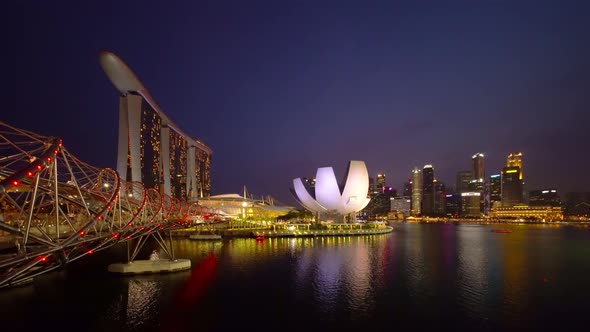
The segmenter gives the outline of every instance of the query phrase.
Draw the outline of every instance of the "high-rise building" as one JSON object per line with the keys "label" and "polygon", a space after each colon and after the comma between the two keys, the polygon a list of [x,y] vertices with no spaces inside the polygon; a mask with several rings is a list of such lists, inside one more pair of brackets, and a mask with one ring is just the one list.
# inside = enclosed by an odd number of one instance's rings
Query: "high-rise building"
{"label": "high-rise building", "polygon": [[386,178],[385,174],[381,173],[377,175],[377,187],[379,192],[383,192],[383,191],[386,186]]}
{"label": "high-rise building", "polygon": [[460,193],[465,192],[469,190],[469,182],[473,179],[472,172],[470,171],[460,171],[457,173],[456,180],[456,192],[460,194]]}
{"label": "high-rise building", "polygon": [[423,197],[422,206],[422,214],[428,216],[435,214],[435,207],[434,196],[435,192],[434,181],[434,170],[432,165],[428,164],[423,167],[422,176],[423,181],[422,184],[423,191],[422,192]]}
{"label": "high-rise building", "polygon": [[119,101],[119,127],[117,165],[116,169],[124,181],[140,182],[147,188],[153,188],[174,198],[190,200],[195,200],[199,197],[211,195],[211,158],[212,150],[202,142],[192,138],[180,130],[178,126],[168,118],[130,68],[117,56],[111,52],[103,51],[100,55],[100,62],[103,69],[120,94]]}
{"label": "high-rise building", "polygon": [[446,197],[445,187],[444,183],[440,182],[435,179],[434,182],[434,188],[435,192],[434,197],[434,211],[436,215],[441,215],[441,216],[445,214],[445,195]]}
{"label": "high-rise building", "polygon": [[512,166],[510,167],[503,167],[501,174],[501,202],[502,207],[511,207],[515,205],[522,204],[523,200],[522,182],[520,179],[520,167],[516,166]]}
{"label": "high-rise building", "polygon": [[375,182],[373,177],[369,177],[369,192],[368,190],[369,196],[372,196],[375,192]]}
{"label": "high-rise building", "polygon": [[395,211],[403,213],[404,216],[410,216],[411,204],[411,200],[410,196],[403,196],[401,197],[391,197],[390,200],[391,205],[390,206],[390,211]]}
{"label": "high-rise building", "polygon": [[490,206],[491,208],[496,207],[500,207],[501,197],[501,175],[499,174],[495,174],[490,176],[489,180],[490,186]]}
{"label": "high-rise building", "polygon": [[521,197],[521,203],[524,203],[528,202],[528,193],[525,186],[523,163],[522,156],[523,156],[522,152],[518,152],[514,153],[510,153],[507,158],[507,167],[518,167],[520,168],[519,179],[521,183],[521,188],[522,192]]}
{"label": "high-rise building", "polygon": [[404,196],[411,196],[412,192],[412,179],[408,179],[408,181],[404,183],[403,197]]}
{"label": "high-rise building", "polygon": [[510,153],[507,158],[507,167],[520,167],[519,180],[523,181],[524,179],[523,169],[522,152],[518,152],[514,153]]}
{"label": "high-rise building", "polygon": [[482,180],[482,183],[485,178],[484,157],[485,156],[481,153],[476,153],[476,154],[472,156],[472,168],[473,180]]}
{"label": "high-rise building", "polygon": [[461,194],[446,194],[445,197],[445,214],[450,216],[455,217],[459,216],[461,214],[462,198]]}
{"label": "high-rise building", "polygon": [[411,215],[414,216],[420,215],[422,212],[421,208],[422,204],[422,171],[418,167],[414,167],[412,171],[412,187],[411,210]]}
{"label": "high-rise building", "polygon": [[547,189],[530,191],[529,198],[529,206],[549,206],[556,207],[561,206],[561,201],[556,189],[552,188],[551,189]]}
{"label": "high-rise building", "polygon": [[467,192],[461,193],[462,201],[462,210],[461,215],[468,217],[481,217],[481,209],[480,205],[481,199],[481,192],[476,191],[474,192]]}

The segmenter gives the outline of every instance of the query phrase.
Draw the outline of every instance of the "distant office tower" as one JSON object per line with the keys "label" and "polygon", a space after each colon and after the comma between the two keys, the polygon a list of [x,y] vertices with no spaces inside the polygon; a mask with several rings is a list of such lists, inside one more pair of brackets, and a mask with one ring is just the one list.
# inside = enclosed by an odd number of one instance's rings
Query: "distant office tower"
{"label": "distant office tower", "polygon": [[528,202],[528,193],[526,189],[523,171],[523,163],[522,156],[523,156],[522,152],[517,152],[515,153],[510,153],[507,158],[507,167],[518,167],[520,168],[520,172],[519,179],[521,182],[521,186],[522,194],[521,203],[525,203]]}
{"label": "distant office tower", "polygon": [[422,206],[422,214],[427,216],[435,214],[435,209],[434,196],[435,192],[434,183],[434,170],[432,165],[426,165],[423,167],[422,178],[423,179],[422,186],[423,190],[422,193],[423,197]]}
{"label": "distant office tower", "polygon": [[411,196],[412,194],[412,179],[409,179],[408,181],[404,183],[403,197],[404,196]]}
{"label": "distant office tower", "polygon": [[372,196],[375,192],[375,182],[373,177],[369,177],[369,192],[368,190],[369,196]]}
{"label": "distant office tower", "polygon": [[561,201],[556,189],[547,189],[530,191],[529,198],[529,206],[549,206],[556,207],[561,206]]}
{"label": "distant office tower", "polygon": [[519,180],[523,181],[524,179],[523,169],[522,152],[519,152],[515,153],[510,153],[507,158],[507,167],[520,167]]}
{"label": "distant office tower", "polygon": [[473,178],[472,172],[470,171],[460,171],[457,173],[456,184],[456,192],[459,193],[465,192],[469,190],[469,183]]}
{"label": "distant office tower", "polygon": [[480,205],[481,199],[481,193],[477,191],[475,192],[467,192],[461,193],[462,201],[462,211],[460,215],[470,217],[481,217],[481,209]]}
{"label": "distant office tower", "polygon": [[147,188],[153,188],[172,197],[180,199],[194,200],[201,196],[209,196],[211,189],[211,158],[212,150],[201,141],[193,139],[183,132],[164,113],[143,85],[127,65],[112,52],[101,52],[100,58],[101,66],[113,84],[120,91],[119,104],[119,126],[117,170],[123,180],[141,182]]}
{"label": "distant office tower", "polygon": [[516,166],[510,167],[503,167],[501,174],[501,202],[502,207],[511,207],[515,205],[522,204],[523,200],[522,182],[520,179],[520,167]]}
{"label": "distant office tower", "polygon": [[414,167],[412,171],[412,188],[411,211],[411,215],[415,216],[421,214],[422,212],[421,208],[422,204],[422,171],[418,167]]}
{"label": "distant office tower", "polygon": [[401,197],[391,197],[390,200],[391,205],[390,206],[390,211],[395,211],[400,212],[404,214],[404,216],[408,216],[410,215],[411,205],[411,200],[410,196],[403,196]]}
{"label": "distant office tower", "polygon": [[386,188],[386,179],[385,174],[381,173],[377,175],[377,187],[379,192],[383,193],[384,189],[385,186]]}
{"label": "distant office tower", "polygon": [[485,182],[484,189],[482,196],[483,204],[483,212],[485,216],[489,215],[492,206],[491,201],[490,183],[489,182]]}
{"label": "distant office tower", "polygon": [[434,198],[434,210],[435,214],[440,215],[444,215],[445,213],[445,195],[446,195],[444,183],[440,182],[435,179],[434,182],[434,187],[435,191]]}
{"label": "distant office tower", "polygon": [[455,217],[461,215],[461,208],[462,204],[461,200],[462,200],[461,194],[446,194],[445,197],[445,214],[448,215]]}
{"label": "distant office tower", "polygon": [[485,176],[484,159],[484,155],[481,153],[476,153],[476,154],[472,156],[472,168],[473,180],[484,180]]}
{"label": "distant office tower", "polygon": [[496,207],[500,207],[501,197],[501,175],[499,174],[494,174],[496,175],[491,175],[489,180],[490,196],[490,206],[491,208]]}

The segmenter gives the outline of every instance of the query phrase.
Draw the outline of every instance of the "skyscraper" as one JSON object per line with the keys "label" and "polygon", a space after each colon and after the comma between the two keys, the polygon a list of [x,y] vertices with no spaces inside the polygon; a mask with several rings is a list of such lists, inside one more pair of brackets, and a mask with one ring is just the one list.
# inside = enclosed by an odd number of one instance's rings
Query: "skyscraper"
{"label": "skyscraper", "polygon": [[490,175],[490,202],[491,208],[500,206],[501,198],[501,176],[500,174]]}
{"label": "skyscraper", "polygon": [[434,197],[434,210],[435,214],[440,215],[444,215],[445,213],[445,195],[446,195],[444,183],[440,182],[435,179],[434,182],[434,188],[435,192]]}
{"label": "skyscraper", "polygon": [[434,180],[434,170],[432,165],[428,164],[423,167],[422,179],[423,177],[423,189],[422,196],[423,194],[422,211],[422,215],[433,215],[435,212],[435,206],[434,197],[435,193]]}
{"label": "skyscraper", "polygon": [[473,180],[484,180],[485,176],[484,159],[484,155],[481,153],[476,153],[476,154],[472,156],[472,168]]}
{"label": "skyscraper", "polygon": [[523,196],[522,183],[520,179],[520,167],[516,166],[510,167],[503,167],[501,174],[501,202],[502,207],[511,207],[523,203]]}
{"label": "skyscraper", "polygon": [[507,167],[520,167],[519,180],[523,181],[524,179],[523,171],[522,152],[519,152],[515,153],[510,153],[507,158]]}
{"label": "skyscraper", "polygon": [[125,181],[141,182],[146,188],[153,188],[174,198],[191,200],[195,200],[200,196],[209,196],[211,189],[211,158],[212,150],[202,142],[192,138],[180,130],[178,126],[170,120],[160,108],[143,84],[123,60],[111,52],[103,51],[100,55],[100,62],[103,69],[120,94],[119,99],[119,128],[117,166],[116,170]]}
{"label": "skyscraper", "polygon": [[373,177],[369,177],[369,190],[368,192],[369,196],[370,196],[374,195],[375,191],[375,182]]}
{"label": "skyscraper", "polygon": [[522,152],[518,152],[514,153],[510,153],[507,158],[507,167],[519,167],[520,171],[519,179],[521,183],[521,188],[522,192],[521,197],[521,203],[524,203],[528,201],[528,193],[526,190],[525,182],[523,172],[523,167]]}
{"label": "skyscraper", "polygon": [[456,180],[456,192],[460,194],[460,193],[465,192],[469,190],[469,182],[473,179],[472,172],[470,171],[460,171],[457,173]]}
{"label": "skyscraper", "polygon": [[418,167],[414,167],[412,171],[412,187],[411,210],[411,215],[415,216],[421,214],[422,196],[422,171]]}
{"label": "skyscraper", "polygon": [[383,192],[383,188],[386,187],[386,178],[385,174],[381,173],[377,175],[377,187],[379,192]]}
{"label": "skyscraper", "polygon": [[404,183],[404,185],[403,196],[407,196],[408,197],[412,195],[412,183],[413,185],[412,179],[408,179],[408,181]]}

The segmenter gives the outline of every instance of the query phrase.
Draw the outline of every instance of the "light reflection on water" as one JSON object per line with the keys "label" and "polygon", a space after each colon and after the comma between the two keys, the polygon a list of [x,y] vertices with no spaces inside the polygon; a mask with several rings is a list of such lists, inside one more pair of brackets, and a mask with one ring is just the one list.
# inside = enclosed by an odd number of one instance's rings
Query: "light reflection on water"
{"label": "light reflection on water", "polygon": [[[269,238],[261,242],[254,239],[226,239],[222,241],[193,241],[186,239],[174,239],[176,256],[191,259],[193,266],[191,271],[161,275],[118,277],[106,273],[106,265],[116,260],[117,250],[40,278],[31,286],[9,290],[0,297],[4,315],[23,318],[23,312],[42,308],[39,321],[56,324],[56,318],[68,311],[74,326],[89,326],[91,331],[137,331],[230,330],[237,322],[243,326],[257,326],[257,330],[275,330],[278,325],[295,329],[308,328],[311,322],[316,329],[333,330],[352,328],[423,327],[488,330],[542,329],[549,326],[572,327],[583,318],[583,309],[589,295],[584,276],[590,275],[590,229],[514,226],[511,234],[490,233],[492,226],[412,224],[398,224],[393,233],[375,236],[304,238]],[[569,315],[567,321],[555,318],[561,313]],[[43,327],[32,321],[32,327]],[[262,318],[266,325],[258,324]]]}

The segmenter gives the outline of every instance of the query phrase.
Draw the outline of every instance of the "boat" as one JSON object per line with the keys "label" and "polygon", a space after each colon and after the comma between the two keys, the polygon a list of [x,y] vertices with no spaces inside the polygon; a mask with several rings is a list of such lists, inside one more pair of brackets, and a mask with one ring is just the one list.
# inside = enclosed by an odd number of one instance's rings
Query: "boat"
{"label": "boat", "polygon": [[260,234],[256,234],[256,239],[257,241],[261,241],[265,240],[266,237],[264,233]]}
{"label": "boat", "polygon": [[492,229],[491,232],[498,233],[512,233],[512,230],[508,229]]}

